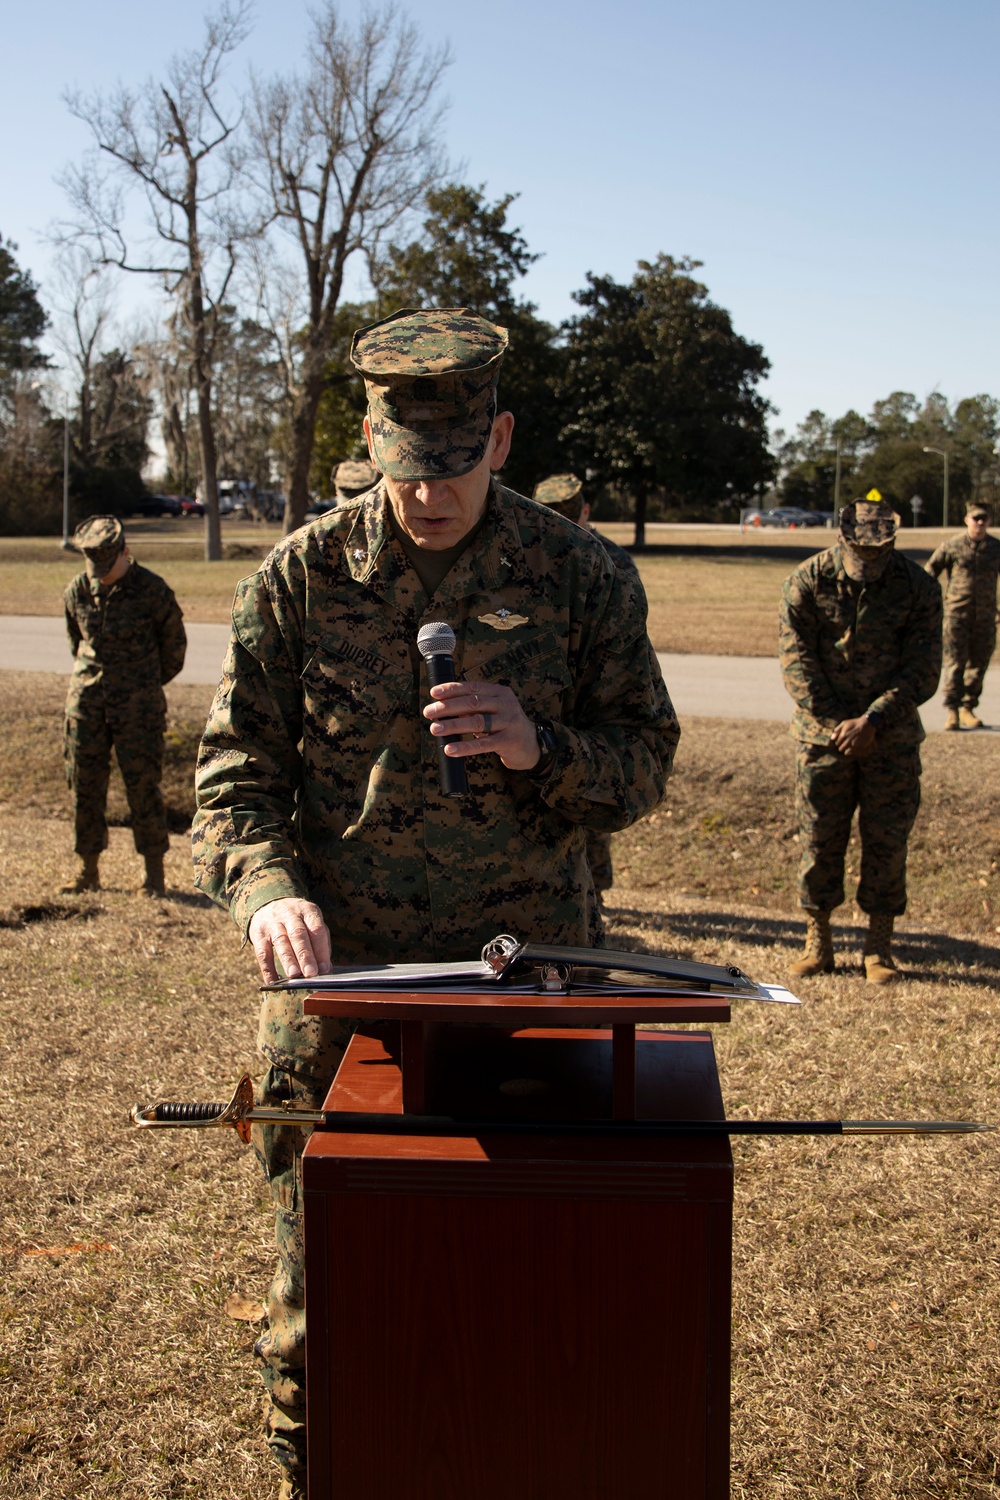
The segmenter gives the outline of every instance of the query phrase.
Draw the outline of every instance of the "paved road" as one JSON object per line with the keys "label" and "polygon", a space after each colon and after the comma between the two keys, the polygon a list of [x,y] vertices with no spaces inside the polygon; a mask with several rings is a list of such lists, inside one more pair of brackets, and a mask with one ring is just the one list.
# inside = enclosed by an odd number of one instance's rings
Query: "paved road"
{"label": "paved road", "polygon": [[[777,659],[664,653],[658,658],[679,715],[788,721],[792,704],[783,689]],[[64,673],[70,671],[70,658],[62,618],[0,615],[0,669]],[[178,680],[189,683],[215,684],[218,680],[229,634],[228,625],[187,623],[188,645],[186,665]],[[1000,671],[988,674],[980,712],[987,723],[1000,727]],[[939,696],[921,712],[927,730],[943,729],[944,713]]]}

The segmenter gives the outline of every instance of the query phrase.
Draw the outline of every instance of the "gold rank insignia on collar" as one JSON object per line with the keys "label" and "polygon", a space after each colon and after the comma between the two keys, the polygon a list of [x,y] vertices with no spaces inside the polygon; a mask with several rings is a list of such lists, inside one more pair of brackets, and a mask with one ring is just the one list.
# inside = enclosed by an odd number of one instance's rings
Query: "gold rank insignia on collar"
{"label": "gold rank insignia on collar", "polygon": [[529,623],[528,618],[514,613],[503,607],[496,612],[478,617],[480,623],[488,625],[497,630],[504,631],[510,630],[518,626]]}

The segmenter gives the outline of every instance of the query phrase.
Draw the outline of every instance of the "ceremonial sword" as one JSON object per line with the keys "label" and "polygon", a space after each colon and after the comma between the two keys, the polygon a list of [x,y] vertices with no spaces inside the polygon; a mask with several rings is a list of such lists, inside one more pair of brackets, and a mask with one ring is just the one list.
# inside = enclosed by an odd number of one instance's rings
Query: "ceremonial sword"
{"label": "ceremonial sword", "polygon": [[315,1126],[340,1133],[429,1136],[530,1134],[619,1137],[730,1136],[964,1135],[996,1131],[997,1125],[972,1121],[836,1120],[786,1120],[732,1119],[713,1120],[495,1119],[449,1115],[406,1115],[255,1105],[251,1076],[243,1074],[229,1102],[160,1102],[132,1107],[129,1117],[133,1124],[145,1128],[200,1128],[231,1125],[245,1143],[249,1141],[251,1124],[281,1124],[305,1127]]}

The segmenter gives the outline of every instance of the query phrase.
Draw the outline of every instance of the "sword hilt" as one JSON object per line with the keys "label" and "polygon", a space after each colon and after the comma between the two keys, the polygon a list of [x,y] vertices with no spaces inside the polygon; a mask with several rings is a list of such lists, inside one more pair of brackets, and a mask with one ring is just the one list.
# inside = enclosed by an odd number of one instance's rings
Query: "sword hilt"
{"label": "sword hilt", "polygon": [[250,1127],[247,1116],[253,1110],[254,1100],[253,1086],[249,1075],[244,1074],[237,1085],[232,1097],[228,1103],[214,1102],[179,1102],[161,1101],[147,1106],[135,1105],[130,1111],[130,1119],[133,1124],[145,1127],[200,1127],[216,1125],[232,1125],[242,1140],[248,1143],[250,1139]]}
{"label": "sword hilt", "polygon": [[160,1102],[150,1107],[146,1112],[146,1118],[152,1122],[162,1124],[203,1123],[215,1119],[225,1111],[227,1105],[222,1102]]}

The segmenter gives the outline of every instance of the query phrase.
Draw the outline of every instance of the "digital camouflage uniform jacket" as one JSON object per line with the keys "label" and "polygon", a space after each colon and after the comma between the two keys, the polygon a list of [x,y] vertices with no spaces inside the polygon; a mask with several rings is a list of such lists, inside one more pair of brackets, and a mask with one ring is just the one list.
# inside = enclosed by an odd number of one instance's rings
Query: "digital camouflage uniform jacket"
{"label": "digital camouflage uniform jacket", "polygon": [[977,541],[965,533],[948,539],[937,548],[927,563],[927,570],[935,579],[944,571],[949,576],[945,604],[946,615],[960,614],[979,625],[989,626],[994,622],[997,609],[997,586],[1000,573],[1000,540],[988,535]]}
{"label": "digital camouflage uniform jacket", "polygon": [[921,568],[894,551],[883,578],[864,586],[853,583],[844,572],[841,547],[836,545],[801,564],[784,582],[780,618],[779,652],[784,685],[796,704],[790,734],[802,743],[829,745],[836,724],[874,709],[883,716],[879,746],[916,746],[925,738],[917,707],[935,693],[941,667],[941,591]]}
{"label": "digital camouflage uniform jacket", "polygon": [[174,678],[183,667],[186,644],[182,615],[172,590],[160,576],[133,562],[124,577],[108,589],[84,572],[74,577],[64,594],[66,625],[74,663],[67,701],[67,717],[79,720],[124,714],[138,702],[163,705],[162,686]]}
{"label": "digital camouflage uniform jacket", "polygon": [[599,533],[595,533],[616,566],[639,580],[638,569],[633,557],[626,549]]}
{"label": "digital camouflage uniform jacket", "polygon": [[[486,523],[429,601],[388,526],[386,493],[383,484],[291,535],[237,591],[230,648],[199,756],[194,844],[196,883],[229,911],[244,934],[255,910],[273,899],[298,895],[318,902],[332,931],[335,962],[470,958],[499,932],[574,945],[600,942],[600,923],[584,850],[586,828],[623,829],[650,810],[661,798],[680,730],[645,631],[645,604],[626,576],[612,567],[600,541],[542,507],[494,484]],[[505,769],[497,755],[468,758],[469,796],[449,799],[440,793],[436,744],[419,709],[429,701],[426,673],[414,643],[422,623],[447,619],[455,629],[457,675],[508,684],[529,716],[553,720],[558,751],[545,780]],[[314,1022],[273,1014],[265,998],[261,1037],[271,1062],[300,1071],[325,1050]]]}

